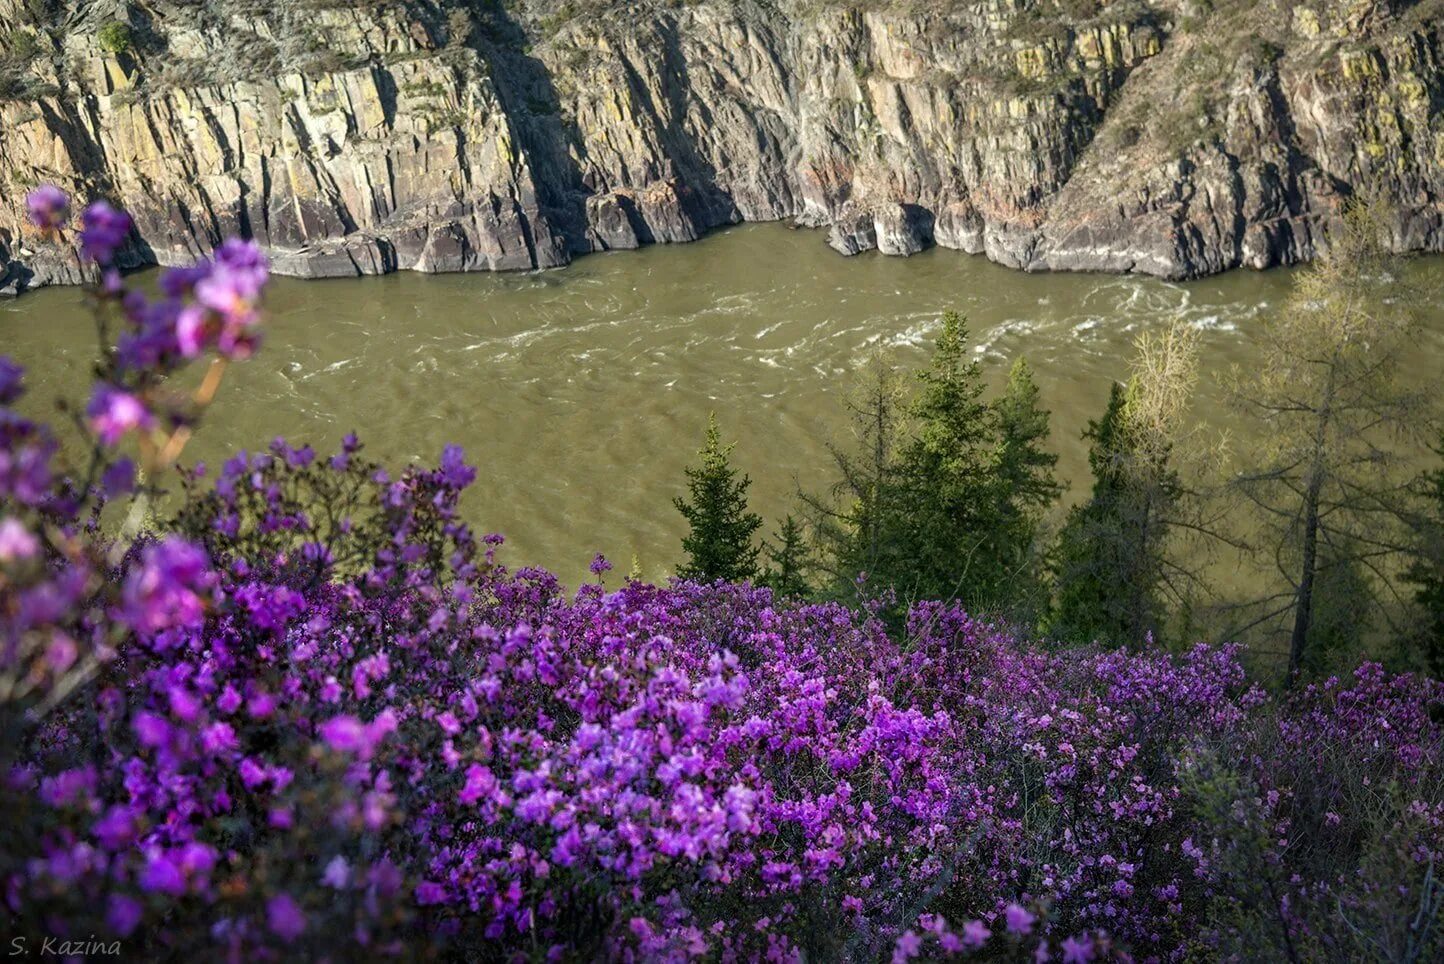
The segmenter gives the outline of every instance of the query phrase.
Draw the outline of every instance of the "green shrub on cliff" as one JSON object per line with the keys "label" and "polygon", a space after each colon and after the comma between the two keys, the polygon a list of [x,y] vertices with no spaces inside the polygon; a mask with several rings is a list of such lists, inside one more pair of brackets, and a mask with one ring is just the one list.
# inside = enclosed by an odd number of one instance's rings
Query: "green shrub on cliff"
{"label": "green shrub on cliff", "polygon": [[115,21],[105,24],[97,33],[97,42],[102,50],[112,55],[118,55],[128,52],[132,47],[132,38],[130,28],[125,22]]}
{"label": "green shrub on cliff", "polygon": [[0,63],[7,65],[26,66],[39,54],[39,44],[34,34],[16,30],[9,32],[0,38]]}

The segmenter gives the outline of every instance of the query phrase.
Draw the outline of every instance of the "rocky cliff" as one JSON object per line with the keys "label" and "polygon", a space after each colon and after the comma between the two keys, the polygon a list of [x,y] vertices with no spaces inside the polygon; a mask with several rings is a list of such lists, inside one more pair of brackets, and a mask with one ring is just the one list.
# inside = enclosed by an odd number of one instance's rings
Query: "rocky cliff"
{"label": "rocky cliff", "polygon": [[936,243],[1021,268],[1133,271],[1176,277],[1307,260],[1347,196],[1368,184],[1395,202],[1394,243],[1402,250],[1444,250],[1444,0],[468,0],[0,0],[0,254],[1,288],[78,281],[84,272],[67,246],[37,238],[20,217],[24,190],[42,180],[115,201],[136,215],[135,263],[188,261],[233,232],[261,239],[281,272],[302,275],[549,268],[585,252],[691,240],[712,227],[744,220],[788,219],[822,229],[838,251],[908,254]]}

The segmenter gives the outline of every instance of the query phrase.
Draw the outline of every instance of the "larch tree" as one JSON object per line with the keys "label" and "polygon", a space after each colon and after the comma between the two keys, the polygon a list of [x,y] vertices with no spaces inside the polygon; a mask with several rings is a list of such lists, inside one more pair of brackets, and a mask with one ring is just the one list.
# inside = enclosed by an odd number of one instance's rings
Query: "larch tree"
{"label": "larch tree", "polygon": [[829,494],[799,493],[814,539],[817,565],[830,585],[823,587],[829,594],[845,597],[854,591],[857,576],[896,569],[899,550],[894,534],[885,528],[895,490],[896,452],[904,425],[907,403],[907,387],[893,357],[883,350],[874,351],[842,399],[848,419],[846,438],[828,444],[838,477]]}
{"label": "larch tree", "polygon": [[1039,390],[1027,361],[1020,357],[1010,369],[1008,381],[1001,396],[993,403],[999,437],[997,473],[1001,496],[997,538],[1000,561],[1015,574],[1010,594],[1013,607],[1036,609],[1046,594],[1038,536],[1045,514],[1063,491],[1054,475],[1057,456],[1045,448],[1050,434],[1049,411],[1041,406]]}
{"label": "larch tree", "polygon": [[[1444,465],[1422,474],[1418,481],[1417,493],[1420,503],[1411,520],[1415,536],[1411,563],[1406,573],[1406,580],[1412,585],[1420,619],[1408,637],[1420,661],[1433,677],[1444,679]],[[1444,459],[1444,437],[1435,452]]]}
{"label": "larch tree", "polygon": [[1287,303],[1262,327],[1262,369],[1234,377],[1233,395],[1241,412],[1261,422],[1260,445],[1246,460],[1253,468],[1236,476],[1235,487],[1255,510],[1255,540],[1279,573],[1280,589],[1257,600],[1256,625],[1272,625],[1287,638],[1287,682],[1296,681],[1318,629],[1322,582],[1357,584],[1358,578],[1336,579],[1338,567],[1355,570],[1374,584],[1380,601],[1402,601],[1398,585],[1399,555],[1406,542],[1398,526],[1400,503],[1411,482],[1401,474],[1404,446],[1423,426],[1424,398],[1402,386],[1397,374],[1401,353],[1411,348],[1415,329],[1414,300],[1403,281],[1398,260],[1383,248],[1384,213],[1375,205],[1355,202],[1330,236],[1325,251],[1297,280]]}

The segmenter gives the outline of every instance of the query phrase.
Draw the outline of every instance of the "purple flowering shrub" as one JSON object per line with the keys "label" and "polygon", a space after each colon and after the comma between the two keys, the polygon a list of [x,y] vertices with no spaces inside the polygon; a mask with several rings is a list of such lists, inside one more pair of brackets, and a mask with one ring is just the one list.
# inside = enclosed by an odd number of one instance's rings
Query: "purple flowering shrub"
{"label": "purple flowering shrub", "polygon": [[[172,398],[165,376],[195,357],[221,364],[254,348],[265,261],[241,244],[198,268],[167,272],[153,301],[106,268],[123,236],[110,209],[85,217],[81,243],[102,268],[96,307],[123,322],[100,367],[103,397],[87,421],[96,441],[82,472],[65,471],[50,430],[15,413],[24,373],[0,359],[0,896],[8,935],[94,935],[146,956],[252,958],[893,959],[971,954],[995,958],[1342,957],[1379,950],[1423,960],[1439,953],[1437,865],[1444,841],[1439,684],[1366,666],[1353,677],[1276,700],[1248,682],[1232,649],[1201,646],[1180,656],[1037,649],[950,606],[920,604],[897,634],[869,611],[785,601],[750,585],[588,585],[569,595],[549,572],[499,565],[497,536],[477,540],[456,512],[460,494],[478,475],[457,449],[393,476],[365,459],[354,437],[328,458],[278,440],[269,451],[175,474],[174,461],[209,397]],[[171,471],[185,496],[170,518],[156,518],[145,492]],[[69,201],[34,199],[37,226],[63,231]],[[106,508],[148,512],[150,525],[115,527]],[[139,475],[119,453],[132,445],[142,457]]]}

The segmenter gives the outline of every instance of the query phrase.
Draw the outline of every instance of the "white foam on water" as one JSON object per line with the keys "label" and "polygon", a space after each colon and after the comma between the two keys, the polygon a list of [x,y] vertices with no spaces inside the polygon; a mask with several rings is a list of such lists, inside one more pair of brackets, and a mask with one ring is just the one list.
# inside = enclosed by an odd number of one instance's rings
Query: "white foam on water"
{"label": "white foam on water", "polygon": [[[355,358],[347,358],[332,363],[319,370],[299,374],[299,380],[306,381],[316,377],[341,371],[358,363],[359,359]],[[292,372],[300,372],[302,367],[299,363],[294,362],[289,366]]]}
{"label": "white foam on water", "polygon": [[1191,327],[1201,330],[1213,330],[1229,332],[1237,330],[1237,325],[1232,321],[1224,319],[1216,314],[1209,314],[1194,319],[1189,322]]}
{"label": "white foam on water", "polygon": [[1012,335],[1027,335],[1037,331],[1040,327],[1039,323],[1026,319],[1008,319],[990,329],[980,341],[978,345],[974,350],[977,352],[992,351],[999,357],[1004,357],[1004,353],[999,350],[995,351],[998,341],[1005,337]]}
{"label": "white foam on water", "polygon": [[910,325],[901,332],[888,337],[885,342],[886,346],[892,348],[898,348],[917,347],[925,344],[931,331],[935,328],[935,321],[925,323],[917,323]]}

